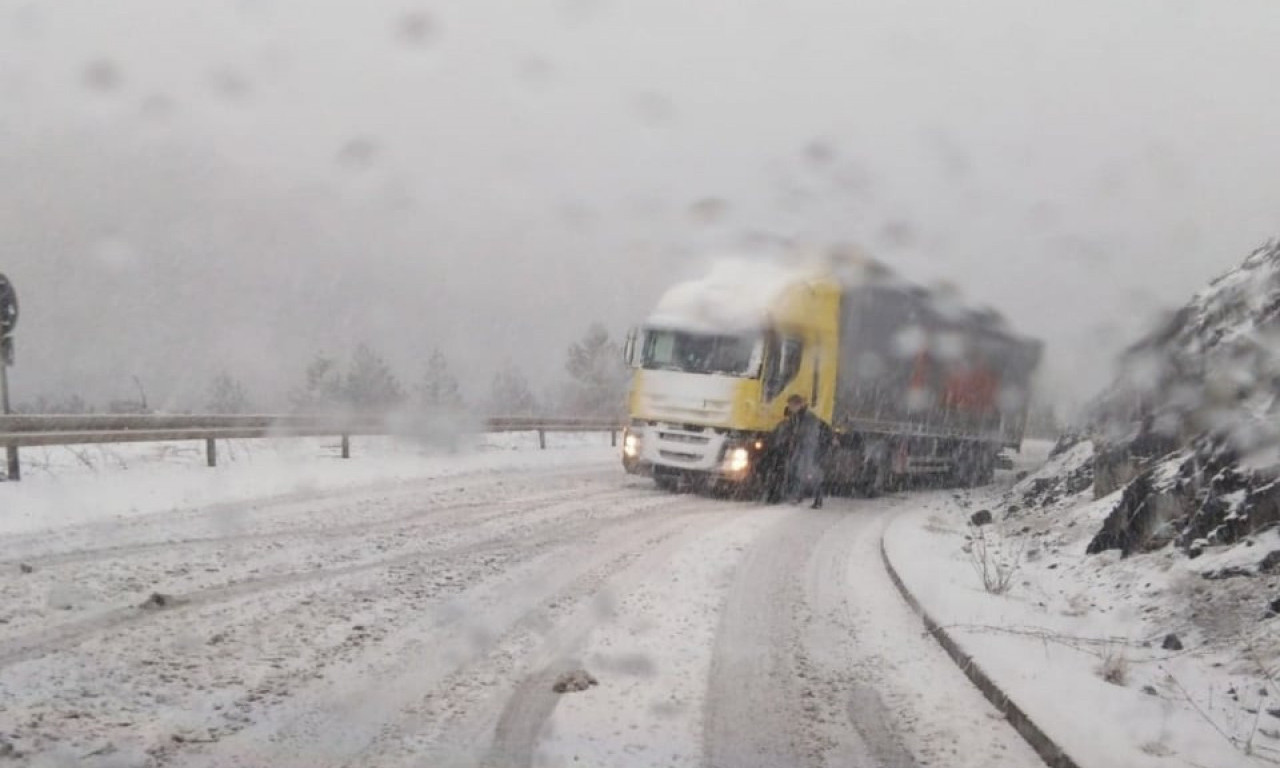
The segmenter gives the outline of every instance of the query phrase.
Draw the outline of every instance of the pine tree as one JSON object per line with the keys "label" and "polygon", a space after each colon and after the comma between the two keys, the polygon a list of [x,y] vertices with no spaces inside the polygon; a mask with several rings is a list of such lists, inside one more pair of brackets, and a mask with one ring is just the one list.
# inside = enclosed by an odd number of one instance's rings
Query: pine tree
{"label": "pine tree", "polygon": [[224,372],[216,377],[211,385],[205,412],[212,414],[243,414],[250,413],[252,409],[246,390],[241,382]]}
{"label": "pine tree", "polygon": [[320,412],[336,410],[344,403],[344,384],[335,359],[320,354],[316,356],[306,369],[304,386],[290,394],[290,399],[295,410],[305,412]]}
{"label": "pine tree", "polygon": [[537,414],[538,402],[523,374],[513,366],[509,365],[495,374],[491,385],[489,415],[494,416],[531,416]]}
{"label": "pine tree", "polygon": [[404,399],[404,392],[398,380],[387,363],[373,348],[366,344],[360,344],[354,352],[345,382],[344,390],[345,402],[356,410],[376,412],[389,410],[401,404]]}
{"label": "pine tree", "polygon": [[421,405],[428,411],[456,411],[462,409],[463,403],[459,383],[449,369],[447,358],[439,349],[433,351],[428,361],[424,375],[418,387],[418,394]]}
{"label": "pine tree", "polygon": [[567,406],[575,415],[608,417],[619,414],[623,407],[627,383],[627,368],[622,358],[620,346],[610,339],[608,332],[601,323],[593,323],[583,338],[569,346],[566,363],[566,369],[572,379],[569,389]]}

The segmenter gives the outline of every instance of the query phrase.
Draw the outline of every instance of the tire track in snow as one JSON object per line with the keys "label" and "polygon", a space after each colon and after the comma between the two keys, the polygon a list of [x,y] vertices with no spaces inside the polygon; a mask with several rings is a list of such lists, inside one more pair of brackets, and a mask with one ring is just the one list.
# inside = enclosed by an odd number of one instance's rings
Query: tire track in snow
{"label": "tire track in snow", "polygon": [[824,511],[795,510],[759,537],[740,565],[723,610],[710,677],[705,716],[703,765],[709,768],[744,768],[774,766],[864,766],[868,768],[913,768],[918,765],[946,765],[950,768],[1022,768],[1039,763],[1035,755],[956,669],[935,643],[921,632],[919,622],[894,589],[878,555],[881,532],[894,510],[919,501],[920,495],[874,500],[831,500]]}
{"label": "tire track in snow", "polygon": [[[165,610],[155,610],[134,606],[115,608],[87,617],[0,642],[0,669],[71,647],[94,635],[145,622],[167,620],[199,608],[264,592],[300,586],[314,585],[368,572],[404,565],[429,557],[443,564],[458,558],[481,556],[511,549],[518,542],[506,535],[472,544],[441,549],[420,546],[400,554],[339,567],[319,568],[249,579],[172,596],[172,607]],[[469,528],[516,515],[523,516],[549,511],[570,514],[597,505],[601,500],[591,496],[582,499],[581,493],[558,496],[553,500],[528,508],[520,500],[503,506],[503,510],[483,520],[462,519],[455,521],[457,525]],[[541,536],[519,541],[534,548],[544,539],[559,539],[564,532],[552,528]],[[569,532],[590,527],[591,523],[569,520],[561,527]],[[605,500],[614,498],[613,494],[604,493],[598,495]],[[666,501],[658,499],[652,506],[661,507]],[[566,508],[565,503],[571,499],[572,503]]]}
{"label": "tire track in snow", "polygon": [[[103,546],[77,546],[78,536],[91,537],[104,526],[100,523],[59,531],[55,537],[45,533],[4,538],[7,551],[21,551],[24,545],[48,547],[51,539],[67,548],[60,551],[29,550],[23,555],[10,555],[0,560],[0,568],[22,564],[40,567],[93,562],[188,547],[231,545],[259,541],[274,542],[289,538],[322,540],[340,538],[349,534],[392,529],[421,520],[435,523],[437,515],[492,508],[495,500],[486,498],[455,503],[433,504],[433,497],[415,511],[349,523],[350,504],[370,501],[368,492],[344,491],[338,493],[293,494],[280,501],[273,499],[209,507],[195,512],[165,513],[130,520],[125,524],[131,529],[171,528],[180,531],[189,530],[195,521],[214,530],[210,535],[182,538],[156,538],[146,541]],[[274,530],[238,534],[230,532],[241,525],[253,526],[252,513],[260,510],[317,503],[320,507],[300,510],[297,517],[319,524],[299,529],[289,521]],[[455,477],[446,480],[426,481],[419,487],[397,489],[395,493],[376,497],[370,505],[395,505],[414,500],[428,489],[475,493],[480,490]],[[558,489],[501,503],[495,515],[518,511],[520,503],[550,503],[583,497],[583,489],[568,490]],[[624,498],[615,483],[594,490],[595,497],[612,493]],[[497,488],[507,492],[504,481],[492,481],[479,487],[490,492]],[[322,515],[331,511],[341,522],[335,525],[325,524]]]}
{"label": "tire track in snow", "polygon": [[[587,637],[612,612],[584,602],[568,616],[559,622],[536,655],[526,661],[526,675],[507,699],[492,729],[492,744],[481,764],[487,768],[529,768],[533,766],[539,737],[561,697],[553,691],[553,684],[560,675],[581,666],[580,656]],[[611,596],[626,595],[645,581],[663,572],[663,566],[678,549],[717,526],[736,523],[740,516],[760,511],[754,507],[744,509],[715,509],[710,513],[688,518],[659,542],[649,545],[621,568],[614,566],[606,576],[589,579],[576,590],[583,595],[594,593]]]}
{"label": "tire track in snow", "polygon": [[797,613],[806,596],[799,576],[804,573],[812,549],[839,518],[833,515],[797,510],[779,520],[756,541],[741,562],[723,609],[710,675],[704,738],[704,764],[710,768],[767,768],[821,764],[821,747],[806,740],[805,724],[814,704],[805,701],[802,678],[795,658],[798,641]]}
{"label": "tire track in snow", "polygon": [[352,661],[353,666],[307,688],[261,722],[223,743],[199,749],[199,754],[174,752],[171,759],[183,765],[236,765],[250,754],[275,766],[388,765],[401,758],[419,766],[423,751],[441,743],[440,732],[423,738],[420,729],[452,720],[429,713],[437,701],[457,702],[456,691],[471,684],[476,670],[496,659],[522,659],[508,649],[545,642],[548,622],[592,592],[590,585],[597,584],[700,518],[721,518],[719,509],[708,510],[703,499],[693,503],[669,496],[656,499],[647,493],[615,511],[618,517],[561,529],[546,541],[522,540],[511,545],[534,551],[526,562],[508,569],[495,581],[477,585],[452,601],[467,608],[446,616],[442,623],[426,615],[387,638],[375,657]]}

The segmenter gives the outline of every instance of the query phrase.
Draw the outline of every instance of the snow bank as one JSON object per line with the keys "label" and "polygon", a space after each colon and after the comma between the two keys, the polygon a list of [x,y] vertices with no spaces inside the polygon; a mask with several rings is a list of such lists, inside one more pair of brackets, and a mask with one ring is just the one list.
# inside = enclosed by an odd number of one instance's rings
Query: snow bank
{"label": "snow bank", "polygon": [[586,463],[608,464],[619,459],[607,433],[556,433],[547,436],[548,451],[538,450],[537,435],[530,433],[482,435],[454,453],[409,439],[381,437],[352,438],[352,459],[341,461],[337,439],[303,438],[219,441],[219,467],[206,467],[203,443],[178,442],[23,449],[24,480],[17,483],[0,483],[0,534],[14,534],[303,492],[314,493],[375,484],[413,481],[480,471],[507,471]]}
{"label": "snow bank", "polygon": [[[1245,593],[1218,594],[1213,600],[1203,599],[1207,583],[1197,565],[1171,551],[1121,560],[1114,554],[1091,558],[1082,556],[1091,523],[1100,522],[1115,502],[1114,496],[1075,508],[1071,515],[1015,516],[979,531],[966,525],[970,514],[978,507],[998,509],[1003,502],[998,491],[985,491],[938,501],[895,521],[885,536],[885,551],[906,585],[926,610],[1025,713],[1079,764],[1091,768],[1143,768],[1161,766],[1245,766],[1269,764],[1262,758],[1280,758],[1279,692],[1265,674],[1279,659],[1275,641],[1257,621],[1264,606],[1251,605],[1253,623],[1240,623],[1235,603],[1250,600]],[[999,595],[986,593],[972,554],[977,535],[1019,555],[1009,592]],[[1280,542],[1274,532],[1257,541],[1258,550]]]}

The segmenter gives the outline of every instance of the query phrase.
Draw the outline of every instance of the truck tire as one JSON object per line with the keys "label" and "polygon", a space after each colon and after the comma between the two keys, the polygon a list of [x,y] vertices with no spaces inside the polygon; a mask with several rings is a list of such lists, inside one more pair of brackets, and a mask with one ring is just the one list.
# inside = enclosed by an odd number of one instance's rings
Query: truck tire
{"label": "truck tire", "polygon": [[677,475],[665,474],[655,474],[654,479],[658,489],[668,492],[676,492],[679,487],[679,478]]}

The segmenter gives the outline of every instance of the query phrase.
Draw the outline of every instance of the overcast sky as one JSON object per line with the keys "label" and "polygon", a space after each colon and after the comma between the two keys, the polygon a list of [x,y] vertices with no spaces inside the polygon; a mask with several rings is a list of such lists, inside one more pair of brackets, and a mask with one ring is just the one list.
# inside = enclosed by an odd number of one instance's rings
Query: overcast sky
{"label": "overcast sky", "polygon": [[158,405],[198,407],[213,372],[225,369],[243,378],[262,404],[277,404],[315,351],[341,353],[357,340],[372,340],[411,381],[431,347],[440,346],[477,388],[506,360],[547,384],[560,373],[565,345],[596,319],[619,331],[642,318],[666,286],[705,267],[706,255],[779,239],[856,242],[919,282],[949,281],[1049,344],[1046,387],[1058,397],[1082,397],[1105,381],[1113,354],[1149,323],[1280,229],[1280,97],[1280,4],[1273,0],[1191,1],[873,0],[362,0],[68,0],[58,3],[0,0],[0,269],[16,282],[24,302],[14,389],[19,400],[78,392],[97,402],[128,395],[137,373]]}

